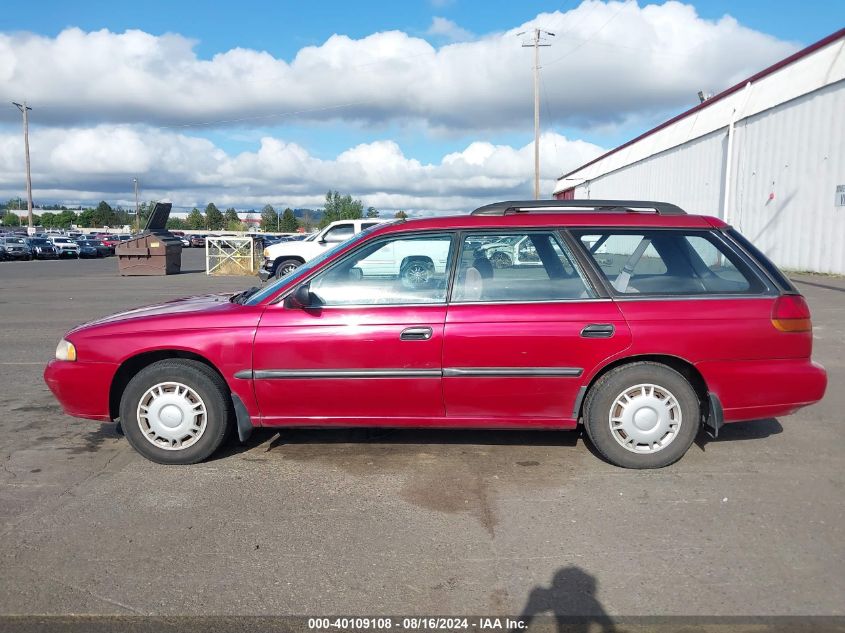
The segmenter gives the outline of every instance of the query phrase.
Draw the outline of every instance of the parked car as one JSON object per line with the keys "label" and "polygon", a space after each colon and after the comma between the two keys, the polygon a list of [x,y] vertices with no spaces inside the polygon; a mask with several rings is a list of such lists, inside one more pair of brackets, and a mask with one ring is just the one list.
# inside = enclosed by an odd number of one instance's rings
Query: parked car
{"label": "parked car", "polygon": [[96,240],[92,240],[92,242],[96,242],[98,247],[103,250],[103,251],[106,256],[110,256],[115,254],[115,250],[116,244],[120,242],[117,240],[113,241],[109,240],[108,236],[104,236]]}
{"label": "parked car", "polygon": [[[232,295],[195,297],[109,316],[72,330],[60,342],[44,379],[69,415],[105,421],[119,419],[129,443],[144,456],[159,463],[188,464],[210,457],[231,429],[245,439],[253,427],[378,426],[457,428],[584,429],[597,451],[614,465],[657,469],[681,458],[702,428],[716,435],[725,423],[787,415],[822,398],[827,385],[826,371],[811,359],[812,329],[808,304],[787,277],[741,234],[715,217],[688,215],[669,203],[594,201],[507,202],[483,207],[466,216],[389,222],[355,233],[273,283]],[[497,269],[477,246],[492,241],[528,237],[540,264]],[[407,279],[401,274],[409,259],[429,264]]]}
{"label": "parked car", "polygon": [[33,259],[33,255],[26,238],[17,236],[8,236],[0,239],[5,249],[6,257],[11,260],[24,260],[28,261]]}
{"label": "parked car", "polygon": [[114,249],[105,245],[103,242],[96,241],[96,240],[87,239],[85,240],[77,240],[80,249],[79,254],[79,258],[103,258],[113,253]]}
{"label": "parked car", "polygon": [[104,242],[97,240],[88,240],[86,243],[91,246],[98,250],[98,257],[107,257],[111,255],[114,255],[115,251],[113,247],[107,246]]}
{"label": "parked car", "polygon": [[57,259],[59,256],[59,251],[52,241],[46,238],[40,237],[33,237],[28,240],[29,246],[35,259]]}
{"label": "parked car", "polygon": [[191,247],[204,247],[206,242],[205,241],[205,236],[199,235],[193,234],[195,235],[190,235],[189,239]]}
{"label": "parked car", "polygon": [[78,258],[80,255],[80,248],[78,243],[69,237],[63,237],[55,236],[51,238],[51,240],[58,250],[60,257],[71,257]]}
{"label": "parked car", "polygon": [[179,240],[183,248],[187,248],[191,247],[191,243],[190,239],[183,235],[179,235],[181,236],[176,236]]}
{"label": "parked car", "polygon": [[100,256],[98,249],[92,245],[86,240],[82,240],[78,242],[79,246],[79,258],[96,258]]}
{"label": "parked car", "polygon": [[272,277],[279,278],[290,273],[298,267],[316,257],[334,245],[342,242],[365,229],[376,226],[385,221],[366,219],[335,221],[308,239],[300,241],[286,241],[266,246],[263,252],[264,262],[258,273],[260,280],[265,281]]}
{"label": "parked car", "polygon": [[7,261],[10,259],[6,250],[4,243],[0,239],[0,261]]}

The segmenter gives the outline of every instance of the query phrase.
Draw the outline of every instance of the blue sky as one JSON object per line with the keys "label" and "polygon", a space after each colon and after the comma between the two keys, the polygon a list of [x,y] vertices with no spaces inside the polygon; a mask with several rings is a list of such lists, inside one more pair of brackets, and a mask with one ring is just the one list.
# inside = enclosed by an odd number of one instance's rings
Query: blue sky
{"label": "blue sky", "polygon": [[[476,34],[508,29],[542,12],[572,9],[579,2],[545,2],[534,0],[460,0],[433,2],[427,0],[342,2],[327,0],[316,2],[264,2],[253,0],[218,2],[147,0],[141,4],[122,1],[51,0],[6,3],[0,16],[0,30],[24,30],[53,35],[69,25],[89,30],[107,28],[114,31],[136,28],[157,34],[176,32],[199,40],[198,53],[205,57],[240,46],[259,49],[289,59],[303,46],[319,44],[335,32],[359,38],[376,31],[398,29],[411,33],[424,34],[433,16],[444,16]],[[728,13],[747,26],[786,39],[810,43],[840,28],[845,21],[845,8],[840,0],[797,1],[793,0],[700,0],[692,3],[704,19],[716,19]]]}
{"label": "blue sky", "polygon": [[[13,64],[0,97],[33,101],[33,133],[47,143],[50,135],[73,129],[97,154],[120,136],[124,150],[133,143],[184,148],[176,164],[195,163],[185,202],[211,188],[250,205],[273,196],[305,201],[328,175],[359,160],[357,175],[371,181],[358,195],[371,194],[383,204],[405,205],[397,170],[405,170],[408,181],[438,173],[438,206],[482,192],[484,177],[496,170],[502,183],[532,137],[529,50],[521,51],[515,34],[501,35],[545,15],[560,35],[544,53],[542,129],[551,135],[550,171],[556,171],[628,139],[694,103],[697,89],[718,91],[845,24],[842,1],[792,2],[733,2],[702,0],[681,4],[510,1],[426,0],[399,2],[171,2],[148,0],[143,3],[51,0],[6,4],[0,14],[0,38],[6,35],[8,51],[37,50]],[[41,197],[117,195],[130,170],[166,196],[180,190],[176,173],[165,174],[138,150],[122,167],[106,157],[87,174],[52,154],[53,168],[68,167],[68,176],[43,185]],[[0,165],[0,196],[15,189],[14,165]],[[4,131],[14,143],[15,112],[0,112],[0,145]],[[305,49],[318,61],[313,73],[296,57]],[[298,183],[294,177],[296,165],[320,175]],[[240,171],[249,168],[265,172],[264,185]],[[272,195],[268,183],[281,177],[287,187]],[[140,39],[121,35],[134,28],[147,35]],[[367,147],[344,160],[338,157],[360,145]],[[499,184],[502,195],[522,184]],[[335,33],[349,38],[332,45],[327,42]],[[31,73],[22,72],[25,63],[38,63]],[[378,180],[394,179],[395,191]],[[218,182],[203,176],[215,168]],[[204,149],[190,139],[214,144]],[[69,38],[67,28],[81,29]]]}

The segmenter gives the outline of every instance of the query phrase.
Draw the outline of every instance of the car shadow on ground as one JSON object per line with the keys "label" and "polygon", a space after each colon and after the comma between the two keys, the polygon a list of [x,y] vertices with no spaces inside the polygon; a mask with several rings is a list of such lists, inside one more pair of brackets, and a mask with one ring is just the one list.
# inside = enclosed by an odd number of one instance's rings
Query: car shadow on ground
{"label": "car shadow on ground", "polygon": [[695,443],[702,451],[706,451],[706,445],[711,443],[730,442],[744,440],[754,440],[763,439],[783,432],[783,427],[776,418],[766,418],[757,420],[725,424],[719,430],[718,437],[712,437],[703,426],[696,438]]}
{"label": "car shadow on ground", "polygon": [[235,438],[215,453],[209,460],[222,459],[254,449],[265,443],[268,452],[285,445],[318,444],[375,444],[414,445],[468,445],[491,446],[523,445],[532,446],[576,446],[581,433],[576,430],[496,430],[474,429],[404,429],[382,428],[332,428],[314,429],[265,427],[255,429],[247,442],[241,443]]}
{"label": "car shadow on ground", "polygon": [[[265,427],[255,429],[249,439],[243,443],[234,438],[214,454],[208,461],[221,459],[252,450],[263,444],[268,452],[286,445],[327,444],[461,445],[496,446],[547,446],[575,447],[580,439],[589,452],[599,459],[606,461],[588,439],[581,426],[577,429],[557,430],[499,430],[477,429],[402,429],[380,428],[332,428],[314,429]],[[781,433],[784,429],[777,419],[770,418],[745,422],[727,424],[720,429],[718,438],[713,438],[702,427],[694,442],[703,452],[710,443],[757,440]]]}

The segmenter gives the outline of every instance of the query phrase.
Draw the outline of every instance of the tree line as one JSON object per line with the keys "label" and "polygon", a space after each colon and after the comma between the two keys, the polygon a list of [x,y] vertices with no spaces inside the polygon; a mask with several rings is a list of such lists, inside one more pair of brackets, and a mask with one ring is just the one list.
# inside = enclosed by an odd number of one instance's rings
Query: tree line
{"label": "tree line", "polygon": [[[363,202],[348,195],[331,190],[327,192],[323,209],[316,211],[308,210],[295,210],[289,207],[280,212],[270,204],[265,205],[260,212],[260,227],[261,231],[293,233],[300,230],[311,231],[315,226],[322,228],[334,221],[342,220],[379,217],[379,211],[371,206],[365,208]],[[90,228],[107,226],[111,227],[136,224],[135,212],[112,206],[102,200],[95,208],[74,209],[58,205],[45,205],[40,215],[34,215],[34,224],[50,228],[69,229],[72,225]],[[195,207],[184,217],[170,217],[166,227],[175,230],[213,230],[243,231],[248,225],[241,220],[236,209],[230,207],[223,212],[211,201],[203,211]],[[0,205],[0,223],[4,226],[21,226],[27,223],[26,211],[21,209],[21,201],[18,197]],[[155,202],[151,201],[139,204],[139,225],[144,226]],[[404,219],[408,215],[403,211],[397,211],[394,217]],[[247,218],[254,212],[249,211]]]}

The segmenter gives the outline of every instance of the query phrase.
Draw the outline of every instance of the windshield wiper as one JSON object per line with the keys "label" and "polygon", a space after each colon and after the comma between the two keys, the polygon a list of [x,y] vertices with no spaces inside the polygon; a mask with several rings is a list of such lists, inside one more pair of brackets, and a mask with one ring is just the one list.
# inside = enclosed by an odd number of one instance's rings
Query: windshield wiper
{"label": "windshield wiper", "polygon": [[247,299],[260,290],[260,288],[255,286],[248,289],[235,294],[230,298],[230,302],[234,303],[243,304]]}

